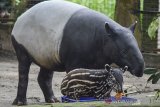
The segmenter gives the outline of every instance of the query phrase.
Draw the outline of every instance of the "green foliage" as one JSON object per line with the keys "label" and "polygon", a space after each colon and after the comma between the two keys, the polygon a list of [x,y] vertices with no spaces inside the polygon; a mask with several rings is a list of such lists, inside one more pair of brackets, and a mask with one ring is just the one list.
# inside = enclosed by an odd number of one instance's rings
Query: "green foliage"
{"label": "green foliage", "polygon": [[159,97],[160,99],[160,89],[155,89],[156,92],[155,97],[156,101]]}
{"label": "green foliage", "polygon": [[67,0],[69,1],[80,4],[87,7],[100,12],[103,13],[108,16],[112,18],[113,19],[114,19],[115,5],[116,0]]}
{"label": "green foliage", "polygon": [[160,71],[157,70],[159,69],[152,68],[148,68],[144,70],[144,73],[150,75],[152,75],[148,78],[147,82],[153,81],[152,82],[152,84],[156,84],[160,78]]}
{"label": "green foliage", "polygon": [[12,4],[11,0],[0,0],[0,10],[8,10],[8,11],[12,8],[11,5]]}
{"label": "green foliage", "polygon": [[[85,6],[92,9],[100,12],[103,13],[108,16],[112,18],[113,20],[114,18],[115,6],[116,0],[67,0],[84,6]],[[16,17],[18,16],[25,11],[24,8],[25,10],[25,6],[27,2],[27,0],[12,0],[13,3],[14,1],[15,7],[14,5]]]}
{"label": "green foliage", "polygon": [[[144,6],[143,1],[144,3],[144,0],[140,0],[140,10],[143,11]],[[140,14],[140,22],[142,27],[142,23],[143,21],[142,22],[143,18],[143,14]]]}
{"label": "green foliage", "polygon": [[160,20],[159,18],[155,19],[154,19],[149,26],[148,30],[148,34],[151,39],[152,39],[156,38],[159,26],[160,22],[159,24]]}
{"label": "green foliage", "polygon": [[14,17],[16,18],[22,14],[25,10],[27,3],[27,1],[25,0],[13,0],[14,4],[14,9],[15,9],[14,13],[15,13]]}
{"label": "green foliage", "polygon": [[[154,18],[152,22],[150,24],[147,30],[146,28],[147,33],[148,31],[148,36],[149,36],[151,40],[156,38],[159,26],[160,22],[160,20],[157,16],[156,18]],[[144,9],[143,10],[144,6],[144,0],[140,0],[140,10],[143,11]],[[144,14],[140,14],[141,25],[142,25],[143,15]]]}
{"label": "green foliage", "polygon": [[96,101],[92,102],[82,102],[68,103],[56,103],[45,105],[41,104],[43,105],[27,105],[27,107],[159,107],[159,104],[154,104],[146,105],[136,104],[135,102],[135,105],[131,103],[123,103],[119,102],[121,103],[116,102],[118,103],[115,103],[111,104],[113,103],[110,104],[106,103],[103,101],[104,102],[100,101]]}
{"label": "green foliage", "polygon": [[143,10],[144,6],[143,5],[144,0],[140,0],[140,10]]}
{"label": "green foliage", "polygon": [[18,5],[19,5],[20,1],[21,0],[15,0],[15,4]]}
{"label": "green foliage", "polygon": [[144,72],[146,74],[153,74],[157,72],[158,70],[155,68],[146,68]]}
{"label": "green foliage", "polygon": [[108,106],[107,102],[106,104],[105,101],[95,101],[93,102],[81,102],[67,103],[57,103],[45,105],[29,105],[26,107],[114,107],[111,105]]}

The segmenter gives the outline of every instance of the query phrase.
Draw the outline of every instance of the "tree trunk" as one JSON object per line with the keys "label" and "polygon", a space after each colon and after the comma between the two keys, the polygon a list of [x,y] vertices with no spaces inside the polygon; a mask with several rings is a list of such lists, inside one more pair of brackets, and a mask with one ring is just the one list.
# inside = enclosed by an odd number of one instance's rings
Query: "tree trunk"
{"label": "tree trunk", "polygon": [[141,33],[140,20],[139,22],[140,17],[139,16],[141,15],[137,14],[133,14],[134,12],[134,10],[140,10],[140,0],[116,0],[115,15],[115,21],[119,23],[120,24],[125,27],[129,27],[130,25],[136,21],[138,21],[135,31],[135,34],[134,34],[140,48],[141,48]]}

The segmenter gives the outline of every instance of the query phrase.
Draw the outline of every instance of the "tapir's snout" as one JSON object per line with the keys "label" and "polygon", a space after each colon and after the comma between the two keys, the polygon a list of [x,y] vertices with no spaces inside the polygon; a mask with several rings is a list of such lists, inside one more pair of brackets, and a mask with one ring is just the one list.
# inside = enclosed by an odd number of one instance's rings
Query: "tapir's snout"
{"label": "tapir's snout", "polygon": [[141,60],[136,62],[136,64],[134,64],[134,67],[132,71],[131,69],[131,73],[136,76],[138,77],[142,77],[143,76],[144,68],[144,64],[145,66],[144,61],[142,58]]}

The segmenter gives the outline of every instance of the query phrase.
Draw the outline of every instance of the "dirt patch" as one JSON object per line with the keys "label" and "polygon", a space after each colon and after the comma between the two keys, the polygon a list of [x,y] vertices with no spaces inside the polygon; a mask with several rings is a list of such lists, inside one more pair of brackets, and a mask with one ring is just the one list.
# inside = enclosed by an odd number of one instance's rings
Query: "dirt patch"
{"label": "dirt patch", "polygon": [[[18,78],[18,74],[17,70],[18,63],[15,57],[14,58],[6,57],[2,57],[1,55],[0,60],[0,107],[10,107],[12,102],[16,96],[17,90]],[[160,81],[156,84],[154,85],[149,83],[146,88],[146,82],[149,76],[148,75],[144,75],[142,78],[138,78],[131,75],[129,74],[131,73],[126,72],[124,75],[124,87],[125,89],[129,87],[131,87],[129,90],[129,92],[134,91],[140,91],[144,90],[147,92],[143,93],[139,94],[140,93],[128,95],[131,97],[138,99],[143,104],[150,104],[150,102],[155,103],[160,103],[160,99],[158,100],[153,100],[153,97],[149,97],[150,95],[154,95],[155,93],[156,92],[151,92],[155,89],[160,89]],[[40,104],[44,102],[44,98],[42,93],[39,87],[37,80],[38,73],[39,71],[39,67],[34,64],[31,67],[29,77],[29,81],[27,95],[27,99],[29,104]],[[65,75],[65,72],[55,72],[53,82],[53,88],[55,96],[60,98],[62,96],[60,92],[60,85],[62,80]]]}

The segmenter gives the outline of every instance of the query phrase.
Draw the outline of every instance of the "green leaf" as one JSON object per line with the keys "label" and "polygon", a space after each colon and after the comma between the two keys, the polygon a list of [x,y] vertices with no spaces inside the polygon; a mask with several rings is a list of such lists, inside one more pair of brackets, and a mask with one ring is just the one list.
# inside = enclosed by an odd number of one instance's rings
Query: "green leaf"
{"label": "green leaf", "polygon": [[144,71],[145,74],[153,74],[157,72],[159,70],[155,68],[146,68]]}
{"label": "green leaf", "polygon": [[114,19],[115,8],[116,0],[67,0],[69,1],[77,3],[83,5],[92,9],[100,12],[105,14],[113,19]]}
{"label": "green leaf", "polygon": [[157,100],[160,96],[160,91],[157,91],[155,94],[155,99]]}
{"label": "green leaf", "polygon": [[147,82],[151,81],[155,76],[155,74],[153,74],[148,78]]}
{"label": "green leaf", "polygon": [[149,26],[148,30],[148,34],[151,39],[157,38],[156,37],[159,26],[159,18],[156,19],[154,19]]}
{"label": "green leaf", "polygon": [[152,80],[152,84],[156,84],[160,78],[160,72],[156,74]]}

